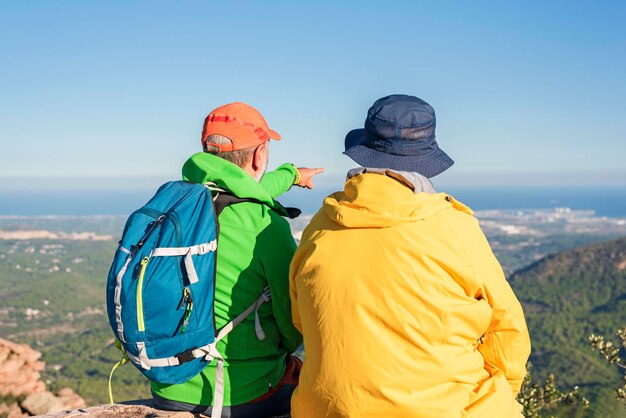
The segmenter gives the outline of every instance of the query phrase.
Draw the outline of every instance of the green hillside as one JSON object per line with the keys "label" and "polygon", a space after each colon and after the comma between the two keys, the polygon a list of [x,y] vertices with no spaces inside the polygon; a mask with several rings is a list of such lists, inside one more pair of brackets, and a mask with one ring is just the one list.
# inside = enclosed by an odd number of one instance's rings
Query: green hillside
{"label": "green hillside", "polygon": [[[43,354],[43,359],[47,364],[43,377],[51,391],[65,386],[73,388],[92,405],[108,402],[107,387],[108,373],[120,356],[118,351],[111,346],[112,334],[106,318],[104,286],[107,272],[117,243],[111,241],[41,240],[0,241],[0,337],[22,343],[27,343]],[[149,389],[143,376],[131,366],[126,366],[116,373],[113,388],[117,401],[137,399],[149,396]]]}
{"label": "green hillside", "polygon": [[592,351],[587,341],[588,335],[592,333],[612,336],[617,329],[626,326],[626,238],[562,252],[545,258],[515,274],[510,278],[510,282],[524,307],[533,345],[531,358],[537,377],[544,377],[549,373],[555,373],[559,384],[565,387],[578,385],[592,401],[592,408],[585,413],[570,411],[562,416],[609,417],[626,417],[626,407],[613,400],[612,389],[623,383],[617,369],[609,366],[596,352]]}

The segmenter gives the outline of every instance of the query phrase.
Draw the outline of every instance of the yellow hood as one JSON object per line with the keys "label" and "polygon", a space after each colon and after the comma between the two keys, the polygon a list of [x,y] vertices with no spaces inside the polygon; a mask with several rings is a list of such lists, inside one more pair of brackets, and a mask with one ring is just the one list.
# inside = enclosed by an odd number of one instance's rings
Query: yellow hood
{"label": "yellow hood", "polygon": [[340,225],[351,228],[378,228],[389,227],[422,220],[430,217],[443,209],[452,207],[472,215],[471,209],[444,193],[431,194],[427,193],[421,193],[415,194],[410,188],[396,180],[380,174],[363,174],[351,178],[346,182],[344,191],[335,193],[327,197],[324,201],[323,209],[328,217]]}

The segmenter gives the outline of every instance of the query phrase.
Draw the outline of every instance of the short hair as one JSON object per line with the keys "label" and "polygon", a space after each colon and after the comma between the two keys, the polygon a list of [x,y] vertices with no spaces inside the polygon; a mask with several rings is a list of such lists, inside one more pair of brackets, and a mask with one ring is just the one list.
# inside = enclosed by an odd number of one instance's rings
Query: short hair
{"label": "short hair", "polygon": [[238,150],[225,152],[218,151],[214,149],[207,149],[207,144],[224,145],[233,143],[230,139],[222,135],[212,134],[206,138],[203,144],[203,151],[224,159],[240,167],[244,166],[249,162],[253,155],[255,147]]}

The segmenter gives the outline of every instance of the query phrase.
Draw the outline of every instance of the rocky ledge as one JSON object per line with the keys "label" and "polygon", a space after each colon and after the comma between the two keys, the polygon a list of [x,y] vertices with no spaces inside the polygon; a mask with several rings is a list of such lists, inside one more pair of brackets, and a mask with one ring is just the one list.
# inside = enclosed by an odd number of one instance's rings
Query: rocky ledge
{"label": "rocky ledge", "polygon": [[[0,338],[0,418],[21,418],[33,416],[52,418],[187,418],[199,417],[211,418],[200,414],[194,414],[187,412],[175,412],[158,410],[153,407],[152,400],[141,400],[125,402],[121,404],[86,407],[85,401],[71,389],[67,388],[61,389],[54,393],[46,390],[46,385],[41,379],[41,372],[46,364],[40,360],[41,354],[25,344],[19,344]],[[290,418],[286,416],[273,418]]]}
{"label": "rocky ledge", "polygon": [[46,385],[41,379],[40,372],[45,368],[45,363],[39,360],[42,355],[25,344],[18,344],[0,338],[0,417],[13,418],[20,418],[45,414],[71,409],[81,408],[86,405],[84,400],[72,390],[68,388],[61,389],[55,393],[46,390]]}
{"label": "rocky ledge", "polygon": [[[119,417],[124,418],[210,418],[209,416],[200,414],[195,414],[188,412],[179,412],[158,410],[153,407],[152,400],[145,400],[129,401],[122,404],[96,406],[87,408],[81,408],[69,411],[65,411],[46,415],[41,418],[115,418]],[[272,418],[290,418],[289,414],[284,416],[278,416]]]}
{"label": "rocky ledge", "polygon": [[82,408],[44,415],[45,418],[115,418],[119,417],[124,418],[192,418],[197,417],[210,418],[203,415],[186,412],[174,412],[158,410],[152,407],[149,401],[133,401],[123,404],[107,405],[103,405],[86,408]]}

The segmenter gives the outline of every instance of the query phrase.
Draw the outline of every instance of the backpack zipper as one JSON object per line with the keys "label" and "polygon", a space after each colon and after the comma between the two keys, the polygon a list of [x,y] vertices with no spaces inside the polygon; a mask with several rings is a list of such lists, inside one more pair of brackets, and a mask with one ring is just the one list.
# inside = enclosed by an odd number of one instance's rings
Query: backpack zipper
{"label": "backpack zipper", "polygon": [[185,287],[183,291],[183,296],[181,300],[181,304],[179,305],[179,309],[183,304],[185,307],[185,311],[183,315],[182,323],[180,333],[183,334],[187,328],[189,324],[191,313],[193,309],[193,299],[189,287]]}
{"label": "backpack zipper", "polygon": [[142,259],[141,263],[141,267],[138,276],[138,280],[136,294],[137,317],[138,329],[139,332],[144,332],[145,328],[142,295],[143,285],[143,281],[146,268],[149,260],[149,256],[147,256]]}

